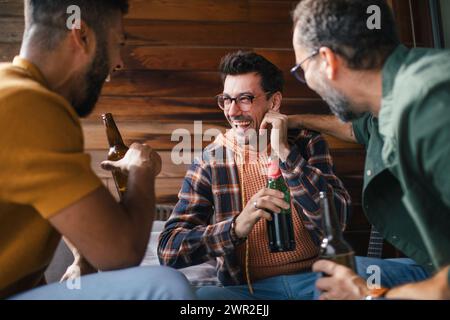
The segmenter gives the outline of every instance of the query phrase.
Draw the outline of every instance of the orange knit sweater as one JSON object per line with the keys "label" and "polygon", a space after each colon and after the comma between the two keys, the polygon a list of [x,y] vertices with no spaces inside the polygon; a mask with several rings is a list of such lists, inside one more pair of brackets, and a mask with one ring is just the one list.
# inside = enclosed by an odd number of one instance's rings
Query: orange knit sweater
{"label": "orange knit sweater", "polygon": [[[289,252],[271,253],[268,245],[267,226],[266,220],[262,219],[255,225],[248,237],[247,242],[237,247],[237,258],[244,271],[248,269],[250,279],[248,279],[245,271],[244,276],[248,282],[255,281],[279,275],[295,273],[308,270],[315,261],[319,252],[319,248],[315,246],[310,236],[298,214],[293,204],[291,204],[293,221],[295,233],[296,249]],[[226,148],[232,148],[235,154],[235,159],[238,171],[242,198],[243,207],[245,207],[248,201],[261,189],[267,187],[268,182],[267,171],[269,160],[266,152],[258,153],[236,143],[232,131],[230,131],[221,139]],[[246,266],[246,246],[248,246],[248,266]]]}

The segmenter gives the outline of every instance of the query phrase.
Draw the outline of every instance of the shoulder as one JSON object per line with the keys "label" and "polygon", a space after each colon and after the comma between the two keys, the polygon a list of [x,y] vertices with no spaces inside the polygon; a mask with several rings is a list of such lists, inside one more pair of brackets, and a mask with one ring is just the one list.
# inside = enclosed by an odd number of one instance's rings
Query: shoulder
{"label": "shoulder", "polygon": [[77,150],[83,147],[83,136],[80,122],[72,108],[65,99],[43,87],[33,84],[21,84],[13,88],[0,86],[0,127],[7,128],[8,135],[13,136],[16,143],[35,143],[36,145],[51,146],[61,149],[71,149]]}
{"label": "shoulder", "polygon": [[422,100],[431,92],[438,90],[449,90],[450,80],[450,50],[424,49],[412,49],[406,58],[397,75],[394,85],[394,94],[395,100],[402,104],[406,104]]}

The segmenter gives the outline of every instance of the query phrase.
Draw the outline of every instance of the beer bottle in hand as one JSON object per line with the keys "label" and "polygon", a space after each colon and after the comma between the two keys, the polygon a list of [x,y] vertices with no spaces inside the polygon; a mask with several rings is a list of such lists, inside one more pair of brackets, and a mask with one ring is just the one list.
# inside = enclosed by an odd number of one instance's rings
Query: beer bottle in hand
{"label": "beer bottle in hand", "polygon": [[[295,250],[295,242],[291,208],[287,209],[281,209],[281,213],[271,213],[272,219],[271,221],[267,221],[267,227],[270,251],[273,253],[280,252],[291,251]],[[284,193],[284,201],[290,204],[291,202],[290,191],[284,180],[279,167],[279,162],[278,158],[271,158],[270,160],[268,174],[268,188],[280,191]]]}
{"label": "beer bottle in hand", "polygon": [[320,258],[333,261],[349,268],[356,272],[356,267],[354,255],[354,252],[351,246],[344,240],[342,232],[337,216],[334,202],[328,198],[328,194],[325,192],[320,192],[320,204],[322,215],[323,228],[324,232],[324,237],[322,241]]}
{"label": "beer bottle in hand", "polygon": [[[120,133],[113,118],[112,114],[108,113],[102,116],[106,131],[109,147],[108,160],[113,161],[117,161],[123,158],[128,150],[128,147],[124,143]],[[112,170],[112,175],[118,192],[121,200],[126,191],[126,188],[128,176],[119,169]]]}

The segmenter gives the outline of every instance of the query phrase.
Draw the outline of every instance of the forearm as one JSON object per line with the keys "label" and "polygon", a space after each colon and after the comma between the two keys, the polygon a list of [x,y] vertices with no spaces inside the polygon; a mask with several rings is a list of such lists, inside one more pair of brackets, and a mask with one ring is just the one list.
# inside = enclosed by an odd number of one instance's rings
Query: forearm
{"label": "forearm", "polygon": [[289,127],[304,128],[326,134],[330,135],[342,140],[350,142],[357,142],[355,137],[351,123],[345,123],[341,121],[336,117],[332,115],[306,115],[294,115],[289,117]]}
{"label": "forearm", "polygon": [[448,273],[450,267],[446,267],[431,278],[427,280],[417,283],[409,284],[391,289],[386,293],[386,298],[391,299],[405,299],[428,300],[450,300],[450,289],[448,281]]}
{"label": "forearm", "polygon": [[152,172],[144,168],[134,169],[129,172],[127,187],[127,191],[121,203],[122,206],[127,215],[132,236],[134,237],[138,252],[142,252],[142,256],[144,254],[147,247],[149,237],[155,215],[155,205],[156,200],[155,191],[155,178]]}
{"label": "forearm", "polygon": [[[202,263],[216,257],[223,256],[234,249],[230,232],[231,224],[231,220],[224,221],[211,225],[195,225],[186,221],[183,217],[177,217],[168,221],[166,228],[160,236],[158,248],[158,254],[161,264],[170,266],[176,268],[181,268]],[[185,219],[190,220],[187,215]]]}

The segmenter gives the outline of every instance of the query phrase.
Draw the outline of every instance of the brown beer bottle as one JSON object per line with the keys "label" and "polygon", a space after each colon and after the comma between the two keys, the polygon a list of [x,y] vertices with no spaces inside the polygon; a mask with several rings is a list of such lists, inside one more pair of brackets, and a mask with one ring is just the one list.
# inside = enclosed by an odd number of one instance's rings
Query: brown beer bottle
{"label": "brown beer bottle", "polygon": [[337,216],[335,207],[333,201],[329,199],[327,192],[320,192],[320,204],[322,215],[324,237],[322,241],[320,258],[333,261],[337,263],[348,267],[356,273],[356,266],[354,254],[354,251],[350,245],[344,240],[341,228]]}
{"label": "brown beer bottle", "polygon": [[[275,213],[271,212],[272,220],[267,222],[267,228],[269,243],[269,248],[272,253],[291,251],[295,250],[296,245],[295,240],[293,223],[292,218],[292,211],[290,207],[289,209],[282,209],[280,213]],[[268,174],[268,188],[280,191],[284,193],[284,202],[291,203],[290,191],[284,180],[279,167],[279,159],[275,157],[270,159]]]}
{"label": "brown beer bottle", "polygon": [[[107,137],[109,145],[108,160],[113,161],[117,161],[123,158],[128,150],[128,147],[124,143],[120,133],[113,118],[112,114],[108,113],[102,115],[103,120],[106,130]],[[126,191],[126,187],[128,178],[127,174],[124,174],[120,169],[112,170],[112,175],[115,182],[116,187],[119,194],[120,198],[122,198]]]}

